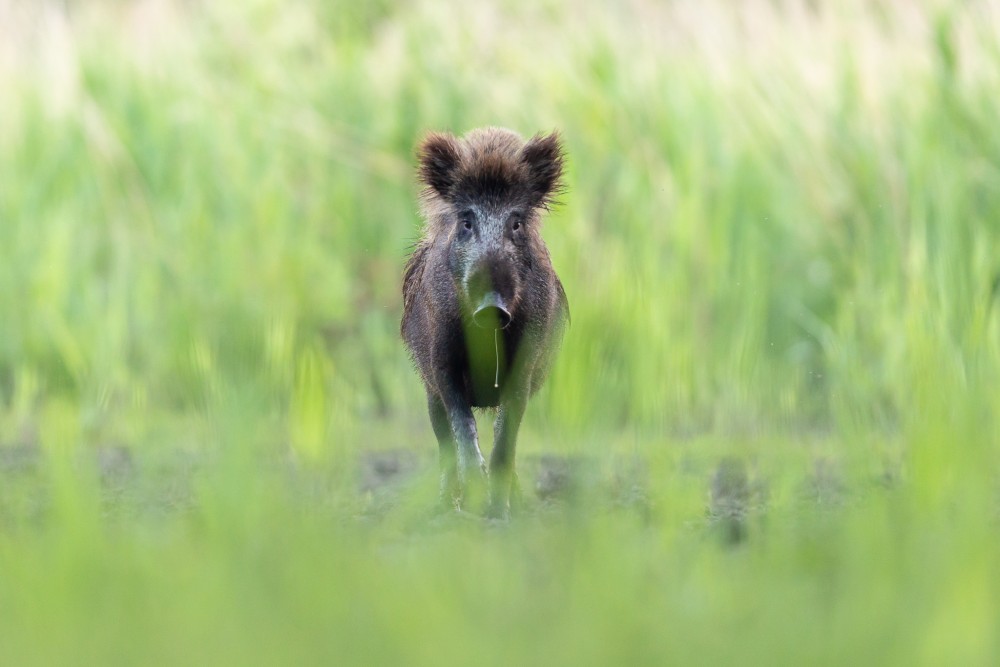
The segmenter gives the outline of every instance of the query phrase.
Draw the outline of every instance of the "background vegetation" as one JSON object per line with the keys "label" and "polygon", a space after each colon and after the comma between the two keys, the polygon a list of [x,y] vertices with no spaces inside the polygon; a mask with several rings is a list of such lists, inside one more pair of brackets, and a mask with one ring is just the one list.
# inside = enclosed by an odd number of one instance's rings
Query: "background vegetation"
{"label": "background vegetation", "polygon": [[[1000,657],[1000,420],[1000,6],[990,2],[895,2],[517,3],[96,1],[0,4],[0,664],[996,664]],[[545,236],[571,301],[573,321],[554,375],[530,408],[519,448],[527,505],[509,526],[431,514],[436,451],[419,383],[398,339],[399,283],[406,249],[418,234],[412,148],[426,129],[467,130],[487,123],[533,132],[561,129],[570,158],[565,204],[546,221]]]}

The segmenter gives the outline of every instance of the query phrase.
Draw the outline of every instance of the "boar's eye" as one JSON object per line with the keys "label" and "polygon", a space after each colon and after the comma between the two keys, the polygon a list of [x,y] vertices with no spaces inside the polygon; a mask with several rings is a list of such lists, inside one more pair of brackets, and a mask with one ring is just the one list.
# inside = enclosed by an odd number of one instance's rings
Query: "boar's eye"
{"label": "boar's eye", "polygon": [[469,210],[465,210],[459,214],[459,219],[462,226],[465,230],[471,230],[473,226],[473,212]]}
{"label": "boar's eye", "polygon": [[523,213],[519,212],[514,212],[509,219],[510,235],[513,243],[517,246],[521,246],[525,245],[527,241],[524,230],[525,223]]}

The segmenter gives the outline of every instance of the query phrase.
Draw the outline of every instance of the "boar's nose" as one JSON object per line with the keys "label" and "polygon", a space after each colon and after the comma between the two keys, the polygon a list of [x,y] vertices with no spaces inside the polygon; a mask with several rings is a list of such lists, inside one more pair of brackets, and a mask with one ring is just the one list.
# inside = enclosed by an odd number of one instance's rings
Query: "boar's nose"
{"label": "boar's nose", "polygon": [[492,329],[505,329],[509,324],[511,320],[511,316],[502,297],[496,291],[491,291],[486,294],[473,314],[473,320],[476,325],[483,328]]}

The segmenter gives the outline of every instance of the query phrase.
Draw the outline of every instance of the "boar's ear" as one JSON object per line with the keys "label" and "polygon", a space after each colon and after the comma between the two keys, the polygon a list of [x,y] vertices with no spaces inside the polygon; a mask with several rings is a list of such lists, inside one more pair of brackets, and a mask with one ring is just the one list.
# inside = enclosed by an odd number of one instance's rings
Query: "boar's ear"
{"label": "boar's ear", "polygon": [[461,157],[461,147],[456,138],[450,134],[440,133],[430,133],[421,143],[418,149],[419,166],[418,173],[419,179],[426,185],[443,198],[447,199],[456,180],[456,176]]}
{"label": "boar's ear", "polygon": [[545,136],[537,135],[527,142],[521,152],[522,160],[528,168],[528,185],[533,201],[532,205],[548,209],[555,203],[556,196],[562,192],[563,187],[561,182],[564,160],[564,155],[559,136],[557,131]]}

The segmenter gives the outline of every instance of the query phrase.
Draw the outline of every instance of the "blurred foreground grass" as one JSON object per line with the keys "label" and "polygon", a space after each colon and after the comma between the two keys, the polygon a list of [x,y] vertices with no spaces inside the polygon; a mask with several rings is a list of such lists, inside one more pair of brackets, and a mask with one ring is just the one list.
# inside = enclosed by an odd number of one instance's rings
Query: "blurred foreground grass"
{"label": "blurred foreground grass", "polygon": [[[192,3],[151,1],[0,4],[0,664],[995,664],[1000,657],[999,459],[1000,455],[1000,9],[995,3],[841,3],[820,10],[807,3],[632,3],[609,11],[602,3],[485,4],[300,2]],[[436,452],[418,381],[397,338],[400,272],[407,247],[418,234],[411,148],[425,129],[466,130],[484,124],[563,132],[571,159],[565,204],[548,220],[545,235],[570,299],[574,319],[550,386],[531,405],[519,449],[528,504],[511,526],[430,515]],[[727,547],[722,507],[743,516],[745,540]],[[748,478],[722,474],[733,460]]]}

